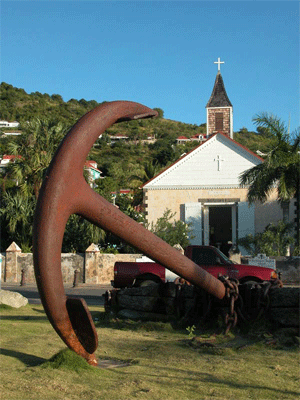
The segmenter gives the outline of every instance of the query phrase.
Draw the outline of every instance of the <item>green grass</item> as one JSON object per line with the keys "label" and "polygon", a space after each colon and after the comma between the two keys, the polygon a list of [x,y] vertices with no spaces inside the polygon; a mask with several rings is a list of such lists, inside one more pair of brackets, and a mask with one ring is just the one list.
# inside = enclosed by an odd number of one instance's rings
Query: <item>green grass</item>
{"label": "green grass", "polygon": [[160,323],[124,321],[105,318],[102,307],[90,307],[96,325],[99,338],[99,345],[95,355],[101,360],[117,360],[126,367],[104,369],[92,367],[74,353],[67,349],[48,321],[41,306],[28,305],[19,309],[1,309],[1,320],[0,391],[2,400],[100,400],[105,399],[124,400],[137,399],[178,400],[200,399],[234,400],[253,399],[257,400],[294,399],[299,398],[299,354],[294,330],[282,330],[272,334],[261,326],[242,334],[237,331],[226,336],[209,331],[200,331],[194,328],[191,336],[188,330],[174,330],[170,324]]}

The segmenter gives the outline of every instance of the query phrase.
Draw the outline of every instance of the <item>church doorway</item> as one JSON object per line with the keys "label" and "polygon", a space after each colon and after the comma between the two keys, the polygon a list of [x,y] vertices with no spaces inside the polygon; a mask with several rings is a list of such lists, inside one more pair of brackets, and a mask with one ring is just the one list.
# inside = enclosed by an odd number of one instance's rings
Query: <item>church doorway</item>
{"label": "church doorway", "polygon": [[232,242],[232,206],[209,206],[209,244],[218,247],[224,254],[228,255],[228,252],[232,244],[227,242]]}

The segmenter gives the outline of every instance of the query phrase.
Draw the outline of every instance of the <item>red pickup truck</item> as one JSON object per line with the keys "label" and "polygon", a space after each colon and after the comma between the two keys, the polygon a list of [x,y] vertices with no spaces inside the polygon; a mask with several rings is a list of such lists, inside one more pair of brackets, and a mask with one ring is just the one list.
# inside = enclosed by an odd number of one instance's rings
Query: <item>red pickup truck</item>
{"label": "red pickup truck", "polygon": [[[185,250],[185,255],[192,260],[202,268],[218,279],[219,274],[229,276],[227,277],[237,279],[242,283],[252,281],[257,282],[270,281],[274,281],[279,277],[275,269],[250,265],[237,264],[228,259],[220,250],[212,246],[202,246],[190,245]],[[121,288],[133,286],[144,286],[155,283],[175,281],[178,276],[161,265],[153,262],[116,262],[114,266],[114,279],[111,283],[114,288]]]}

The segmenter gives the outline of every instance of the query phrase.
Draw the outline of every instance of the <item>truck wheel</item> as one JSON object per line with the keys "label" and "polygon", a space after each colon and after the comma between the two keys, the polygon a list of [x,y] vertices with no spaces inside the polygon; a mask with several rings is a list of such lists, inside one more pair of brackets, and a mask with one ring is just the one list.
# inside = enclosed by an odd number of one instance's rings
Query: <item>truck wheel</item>
{"label": "truck wheel", "polygon": [[155,281],[150,279],[146,279],[144,280],[137,280],[134,285],[135,286],[140,287],[144,287],[153,285],[157,285],[159,283]]}
{"label": "truck wheel", "polygon": [[255,285],[259,284],[259,282],[251,280],[249,280],[242,283],[244,284],[251,285]]}

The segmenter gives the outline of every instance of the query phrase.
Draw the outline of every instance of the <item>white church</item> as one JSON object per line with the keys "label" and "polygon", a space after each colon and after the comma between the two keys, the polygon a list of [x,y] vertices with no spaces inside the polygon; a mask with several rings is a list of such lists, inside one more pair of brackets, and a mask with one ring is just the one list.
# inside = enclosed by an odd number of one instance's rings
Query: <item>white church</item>
{"label": "white church", "polygon": [[[276,200],[276,190],[271,194],[267,202],[263,203],[258,202],[250,206],[247,201],[247,188],[240,186],[239,177],[246,170],[263,162],[262,158],[233,140],[233,107],[227,95],[220,69],[221,62],[218,58],[218,71],[211,96],[206,106],[207,114],[207,140],[149,181],[143,185],[144,202],[148,223],[155,222],[168,208],[174,213],[176,218],[192,225],[192,235],[191,244],[214,245],[224,249],[232,244],[236,244],[238,239],[250,234],[261,233],[270,222],[275,223],[283,218],[283,213],[290,213],[290,216],[284,215],[291,220],[292,208],[284,210]],[[241,247],[241,252],[245,254]]]}

